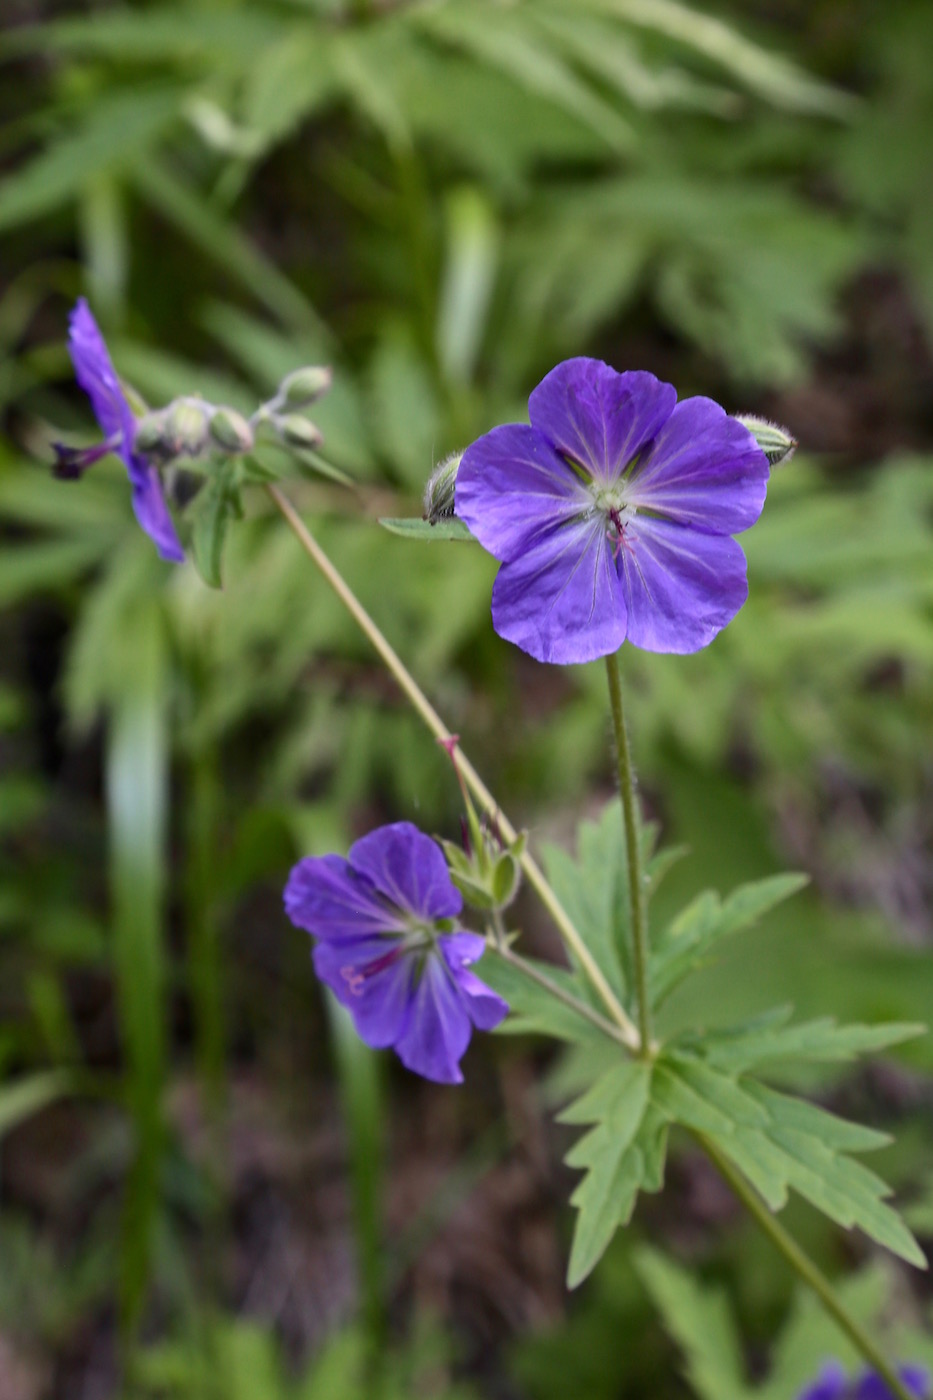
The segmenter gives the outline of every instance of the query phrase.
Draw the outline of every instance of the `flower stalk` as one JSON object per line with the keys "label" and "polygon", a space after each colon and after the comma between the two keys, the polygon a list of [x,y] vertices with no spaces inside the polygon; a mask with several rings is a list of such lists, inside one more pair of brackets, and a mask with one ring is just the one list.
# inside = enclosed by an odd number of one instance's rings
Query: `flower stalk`
{"label": "flower stalk", "polygon": [[618,655],[614,653],[606,658],[611,712],[616,751],[619,788],[622,807],[628,874],[631,931],[641,1057],[650,1058],[654,1052],[651,1032],[647,966],[648,958],[645,886],[634,774],[624,712]]}
{"label": "flower stalk", "polygon": [[915,1400],[897,1373],[865,1330],[844,1304],[830,1282],[711,1139],[697,1131],[694,1136],[733,1191],[789,1265],[817,1296],[826,1310],[866,1361],[882,1377],[895,1400]]}
{"label": "flower stalk", "polygon": [[[453,736],[389,642],[304,523],[291,502],[277,486],[270,484],[266,490],[303,548],[375,649],[420,718],[436,739],[451,747],[464,780],[481,808],[496,821],[506,842],[514,843],[518,834]],[[526,850],[519,858],[522,870],[557,927],[565,943],[591,981],[619,1032],[618,1037],[630,1051],[637,1052],[642,1044],[638,1030],[626,1012],[540,868]]]}

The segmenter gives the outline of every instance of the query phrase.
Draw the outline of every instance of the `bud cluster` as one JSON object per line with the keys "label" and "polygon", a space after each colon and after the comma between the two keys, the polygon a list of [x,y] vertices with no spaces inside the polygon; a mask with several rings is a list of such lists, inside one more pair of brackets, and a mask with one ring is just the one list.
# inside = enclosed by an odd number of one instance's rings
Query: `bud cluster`
{"label": "bud cluster", "polygon": [[303,412],[330,390],[333,372],[326,366],[310,366],[292,372],[282,381],[274,397],[262,405],[256,416],[258,422],[269,425],[282,444],[299,451],[313,451],[320,447],[323,437],[318,428]]}
{"label": "bud cluster", "polygon": [[254,433],[250,422],[241,414],[229,407],[214,405],[198,398],[186,397],[172,402],[164,409],[146,414],[137,422],[133,443],[134,450],[162,464],[166,464],[182,459],[196,459],[211,451],[219,451],[229,456],[247,453],[254,447]]}

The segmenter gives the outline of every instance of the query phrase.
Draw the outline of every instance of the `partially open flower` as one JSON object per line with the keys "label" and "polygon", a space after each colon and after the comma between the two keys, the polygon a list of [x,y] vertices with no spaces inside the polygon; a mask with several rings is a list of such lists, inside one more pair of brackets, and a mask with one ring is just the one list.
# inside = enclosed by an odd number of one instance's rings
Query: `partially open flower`
{"label": "partially open flower", "polygon": [[162,557],[173,562],[183,562],[185,557],[164,498],[158,468],[136,449],[136,419],[118,378],[102,335],[85,300],[81,298],[70,316],[69,348],[78,383],[88,395],[105,439],[103,443],[82,453],[58,447],[57,475],[75,477],[108,452],[114,452],[123,460],[130,478],[133,508],[140,526],[153,541]]}
{"label": "partially open flower", "polygon": [[451,1084],[463,1081],[459,1063],[474,1029],[492,1030],[508,1012],[507,1004],[468,969],[485,951],[484,938],[457,927],[463,902],[437,844],[411,824],[403,822],[379,828],[352,845],[347,859],[334,855],[304,858],[293,868],[285,890],[285,908],[291,921],[318,939],[313,952],[315,971],[350,1011],[361,1038],[373,1048],[393,1047],[406,1067],[430,1079]]}

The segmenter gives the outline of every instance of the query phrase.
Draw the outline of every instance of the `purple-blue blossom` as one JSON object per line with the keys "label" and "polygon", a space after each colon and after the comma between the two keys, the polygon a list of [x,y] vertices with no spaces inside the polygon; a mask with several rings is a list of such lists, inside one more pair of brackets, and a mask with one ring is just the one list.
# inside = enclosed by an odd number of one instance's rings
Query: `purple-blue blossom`
{"label": "purple-blue blossom", "polygon": [[[796,1400],[894,1400],[889,1387],[876,1373],[864,1372],[852,1381],[838,1362],[832,1361],[825,1366],[818,1378],[799,1394]],[[930,1380],[927,1372],[919,1366],[905,1365],[899,1369],[898,1373],[908,1392],[919,1400],[930,1400]]]}
{"label": "purple-blue blossom", "polygon": [[394,1048],[405,1066],[431,1080],[448,1083],[463,1082],[459,1063],[474,1029],[491,1030],[507,1015],[508,1005],[468,969],[485,952],[485,939],[458,926],[463,903],[438,845],[410,823],[402,822],[375,829],[352,846],[346,859],[336,855],[304,858],[293,867],[285,891],[285,909],[291,921],[317,939],[313,952],[314,969],[352,1014],[358,1034],[372,1048]]}
{"label": "purple-blue blossom", "polygon": [[165,501],[158,469],[142,454],[134,450],[136,419],[118,378],[102,335],[86,301],[81,298],[70,315],[69,348],[78,383],[88,395],[104,437],[102,444],[84,452],[59,449],[59,474],[65,476],[75,476],[110,451],[123,459],[131,482],[133,508],[140,526],[153,541],[162,557],[173,562],[183,562],[185,556]]}
{"label": "purple-blue blossom", "polygon": [[529,397],[530,423],[499,426],[471,445],[463,455],[456,484],[456,512],[484,547],[502,563],[491,596],[495,630],[539,660],[563,664],[588,661],[615,652],[625,640],[652,652],[690,653],[706,646],[736,614],[748,596],[744,551],[731,536],[753,525],[763,508],[769,471],[767,459],[750,431],[709,398],[697,397],[678,402],[675,389],[646,372],[617,372],[601,361],[582,357],[563,362],[550,372]]}

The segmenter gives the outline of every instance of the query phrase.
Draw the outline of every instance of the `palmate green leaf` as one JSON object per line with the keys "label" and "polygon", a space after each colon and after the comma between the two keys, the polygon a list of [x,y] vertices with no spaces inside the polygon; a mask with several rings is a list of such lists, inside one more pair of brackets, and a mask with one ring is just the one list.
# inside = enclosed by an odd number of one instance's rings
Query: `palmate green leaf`
{"label": "palmate green leaf", "polygon": [[618,1227],[629,1221],[640,1189],[660,1190],[667,1133],[663,1121],[650,1105],[652,1066],[642,1061],[627,1061],[609,1068],[582,1096],[558,1115],[563,1122],[596,1124],[574,1146],[565,1159],[568,1165],[586,1172],[570,1199],[578,1211],[566,1282],[571,1289],[583,1281],[601,1257]]}
{"label": "palmate green leaf", "polygon": [[655,1067],[651,1088],[651,1102],[668,1119],[711,1138],[758,1190],[773,1211],[784,1207],[791,1187],[844,1228],[856,1226],[881,1245],[918,1267],[926,1267],[925,1257],[901,1218],[884,1201],[892,1191],[881,1179],[847,1154],[874,1150],[889,1142],[887,1135],[844,1120],[802,1100],[779,1093],[749,1078],[729,1074],[696,1057],[669,1050]]}
{"label": "palmate green leaf", "polygon": [[685,1354],[687,1379],[703,1400],[744,1400],[750,1393],[745,1381],[741,1340],[724,1290],[704,1284],[653,1249],[643,1248],[636,1252],[635,1267],[664,1320],[666,1327]]}
{"label": "palmate green leaf", "polygon": [[704,1038],[703,1053],[709,1063],[732,1073],[743,1073],[758,1067],[792,1061],[823,1062],[848,1062],[865,1053],[881,1050],[924,1034],[927,1027],[917,1023],[897,1023],[838,1025],[833,1017],[825,1017],[795,1025],[786,1024],[792,1014],[792,1008],[787,1006],[765,1015],[746,1025],[711,1033]]}
{"label": "palmate green leaf", "polygon": [[684,978],[707,962],[714,947],[724,939],[748,927],[764,914],[802,888],[809,881],[806,875],[790,873],[773,876],[738,887],[724,901],[713,891],[703,891],[680,913],[655,942],[649,957],[649,988],[653,1005],[659,1006]]}
{"label": "palmate green leaf", "polygon": [[183,89],[174,86],[142,87],[138,85],[129,90],[99,94],[83,120],[79,116],[43,151],[0,185],[0,231],[30,220],[66,203],[95,178],[104,173],[137,168],[146,163],[150,149],[177,118]]}
{"label": "palmate green leaf", "polygon": [[484,0],[451,0],[448,4],[412,11],[412,20],[427,33],[470,53],[483,63],[499,68],[531,92],[547,98],[590,127],[614,149],[623,151],[631,149],[634,138],[633,130],[620,114],[579,77],[551,45],[543,32],[536,33],[525,14]]}

